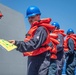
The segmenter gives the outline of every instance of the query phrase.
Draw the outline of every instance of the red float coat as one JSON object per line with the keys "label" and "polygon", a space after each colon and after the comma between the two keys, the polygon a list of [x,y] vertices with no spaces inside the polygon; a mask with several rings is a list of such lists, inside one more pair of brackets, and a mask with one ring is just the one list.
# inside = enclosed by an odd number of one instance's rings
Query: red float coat
{"label": "red float coat", "polygon": [[29,31],[28,30],[28,34],[31,36],[25,36],[27,37],[23,40],[26,42],[33,38],[34,35],[36,30],[37,30],[38,27],[43,26],[47,32],[48,35],[45,41],[41,46],[42,47],[40,47],[33,51],[29,52],[24,52],[23,55],[26,56],[35,56],[40,54],[46,51],[50,50],[51,52],[52,49],[53,48],[47,45],[51,42],[54,44],[55,43],[56,44],[60,43],[55,39],[57,36],[58,35],[49,35],[51,30],[55,28],[55,27],[49,24],[51,20],[50,18],[46,18],[48,19],[44,19],[39,21],[34,22],[31,27]]}
{"label": "red float coat", "polygon": [[74,42],[74,50],[76,50],[76,34],[69,34],[71,35],[67,35],[66,40],[64,42],[64,51],[67,52],[68,52],[69,48],[68,47],[68,40],[71,38]]}

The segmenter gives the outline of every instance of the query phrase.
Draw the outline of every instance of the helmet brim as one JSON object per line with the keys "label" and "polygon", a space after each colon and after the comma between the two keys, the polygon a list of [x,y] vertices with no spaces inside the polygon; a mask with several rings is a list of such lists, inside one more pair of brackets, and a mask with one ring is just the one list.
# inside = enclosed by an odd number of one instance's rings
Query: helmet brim
{"label": "helmet brim", "polygon": [[38,15],[38,14],[41,15],[41,13],[33,13],[35,14],[31,14],[25,17],[26,18],[27,18]]}

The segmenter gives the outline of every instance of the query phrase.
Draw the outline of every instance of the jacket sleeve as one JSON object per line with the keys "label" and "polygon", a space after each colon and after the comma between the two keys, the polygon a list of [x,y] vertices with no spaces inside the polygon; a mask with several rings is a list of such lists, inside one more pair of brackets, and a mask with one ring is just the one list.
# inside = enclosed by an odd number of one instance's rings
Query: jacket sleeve
{"label": "jacket sleeve", "polygon": [[68,41],[69,52],[70,51],[74,51],[74,41],[70,38]]}
{"label": "jacket sleeve", "polygon": [[68,41],[68,46],[69,48],[68,52],[65,53],[66,58],[69,54],[70,55],[74,53],[74,41],[70,38]]}
{"label": "jacket sleeve", "polygon": [[39,27],[36,31],[34,36],[31,40],[27,42],[21,41],[16,41],[15,45],[17,46],[17,50],[21,52],[33,51],[34,50],[40,47],[46,39],[47,38],[47,34],[46,30],[42,27]]}
{"label": "jacket sleeve", "polygon": [[58,38],[59,44],[57,46],[57,51],[59,52],[63,50],[63,47],[64,39],[63,35],[59,34],[58,33]]}

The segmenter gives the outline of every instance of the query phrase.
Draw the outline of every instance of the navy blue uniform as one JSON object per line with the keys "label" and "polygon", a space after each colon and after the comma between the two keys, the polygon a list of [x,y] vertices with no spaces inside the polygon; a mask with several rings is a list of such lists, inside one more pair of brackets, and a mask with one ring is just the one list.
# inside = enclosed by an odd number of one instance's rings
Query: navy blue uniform
{"label": "navy blue uniform", "polygon": [[68,53],[66,53],[67,62],[66,65],[66,74],[69,75],[75,75],[74,71],[76,66],[76,50],[74,50],[74,41],[70,38],[68,41],[68,45],[69,49]]}
{"label": "navy blue uniform", "polygon": [[[47,51],[45,52],[36,56],[30,56],[28,57],[28,75],[47,75],[47,72],[48,72],[48,67],[50,65],[49,58],[50,57],[50,53]],[[16,45],[18,46],[17,50],[21,52],[34,51],[35,49],[39,48],[45,41],[47,37],[48,34],[47,34],[46,30],[42,26],[37,29],[34,35],[34,37],[29,41],[28,42],[23,42],[23,41],[16,41]],[[43,64],[43,63],[45,63]],[[45,65],[44,65],[45,64]]]}

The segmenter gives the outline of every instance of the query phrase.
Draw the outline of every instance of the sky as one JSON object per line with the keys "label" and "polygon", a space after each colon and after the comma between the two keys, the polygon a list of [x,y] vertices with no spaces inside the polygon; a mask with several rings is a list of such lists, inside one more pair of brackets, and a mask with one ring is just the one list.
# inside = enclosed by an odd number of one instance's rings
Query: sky
{"label": "sky", "polygon": [[26,14],[26,11],[29,6],[34,5],[38,7],[40,9],[41,13],[41,18],[51,18],[52,19],[51,23],[54,22],[58,22],[60,26],[60,28],[64,30],[65,32],[66,33],[69,28],[72,28],[76,34],[76,25],[75,27],[76,21],[76,0],[0,0],[0,3],[6,6],[8,6],[8,7],[17,11],[24,15],[25,25],[26,32],[29,30],[30,26],[30,25],[27,18],[25,18]]}

